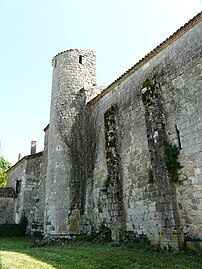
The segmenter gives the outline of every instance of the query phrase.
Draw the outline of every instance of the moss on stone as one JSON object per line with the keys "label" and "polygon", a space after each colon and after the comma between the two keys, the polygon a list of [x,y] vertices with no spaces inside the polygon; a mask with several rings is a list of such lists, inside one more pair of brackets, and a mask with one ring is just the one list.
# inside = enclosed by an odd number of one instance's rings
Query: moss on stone
{"label": "moss on stone", "polygon": [[150,168],[148,171],[148,182],[150,183],[154,183],[154,174],[152,169]]}
{"label": "moss on stone", "polygon": [[148,89],[152,89],[154,92],[155,88],[155,85],[151,83],[149,79],[146,79],[143,83],[143,87],[145,88],[146,87]]}
{"label": "moss on stone", "polygon": [[108,190],[110,183],[110,179],[109,174],[105,180],[104,179],[102,190],[105,194],[108,194]]}
{"label": "moss on stone", "polygon": [[114,148],[116,146],[114,137],[112,137],[114,138],[109,141],[108,142],[108,147],[110,148]]}
{"label": "moss on stone", "polygon": [[107,161],[107,166],[108,170],[111,169],[113,164],[111,160],[109,158]]}
{"label": "moss on stone", "polygon": [[70,234],[80,234],[79,223],[80,218],[79,215],[79,211],[80,210],[76,209],[72,211],[72,215],[70,216],[68,226],[69,226],[69,230]]}
{"label": "moss on stone", "polygon": [[143,82],[143,88],[144,88],[148,89],[146,91],[142,93],[142,101],[144,105],[155,105],[155,103],[153,99],[155,99],[157,97],[156,93],[156,89],[155,85],[150,82],[150,79],[149,81],[148,79]]}

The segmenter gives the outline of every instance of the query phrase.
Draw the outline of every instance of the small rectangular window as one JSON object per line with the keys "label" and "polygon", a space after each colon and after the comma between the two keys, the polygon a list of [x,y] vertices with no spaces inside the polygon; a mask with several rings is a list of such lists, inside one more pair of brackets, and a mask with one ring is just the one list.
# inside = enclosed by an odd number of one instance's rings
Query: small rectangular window
{"label": "small rectangular window", "polygon": [[83,56],[79,55],[79,63],[82,64]]}

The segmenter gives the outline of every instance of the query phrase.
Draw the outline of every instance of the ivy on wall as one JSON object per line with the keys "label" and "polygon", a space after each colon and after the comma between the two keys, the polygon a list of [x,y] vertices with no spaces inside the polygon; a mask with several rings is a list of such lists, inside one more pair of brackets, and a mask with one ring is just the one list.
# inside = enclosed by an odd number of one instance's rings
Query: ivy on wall
{"label": "ivy on wall", "polygon": [[180,174],[179,172],[182,167],[183,167],[180,163],[178,159],[180,151],[179,150],[177,146],[173,144],[169,144],[169,142],[165,147],[164,153],[165,157],[165,162],[169,176],[171,180],[171,181],[176,183],[179,182],[179,178]]}
{"label": "ivy on wall", "polygon": [[143,84],[142,97],[142,101],[145,106],[153,106],[151,105],[155,106],[156,104],[156,100],[157,96],[156,89],[155,85],[148,79],[144,81]]}
{"label": "ivy on wall", "polygon": [[118,173],[117,169],[118,165],[118,157],[116,145],[116,141],[115,132],[116,128],[115,123],[115,110],[114,106],[112,106],[106,111],[104,115],[105,139],[105,144],[106,162],[108,171],[108,175],[104,182],[103,187],[103,189],[102,189],[104,193],[108,194],[108,189],[110,185],[110,183],[115,180],[114,179],[118,180]]}

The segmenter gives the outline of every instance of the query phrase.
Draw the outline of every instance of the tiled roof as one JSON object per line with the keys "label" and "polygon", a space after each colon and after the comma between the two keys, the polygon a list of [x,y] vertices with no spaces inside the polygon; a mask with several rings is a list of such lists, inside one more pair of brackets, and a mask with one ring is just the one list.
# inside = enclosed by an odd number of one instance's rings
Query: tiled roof
{"label": "tiled roof", "polygon": [[16,198],[17,196],[16,192],[13,190],[15,189],[13,189],[9,187],[10,188],[6,187],[8,188],[0,188],[0,198]]}
{"label": "tiled roof", "polygon": [[123,81],[129,76],[141,67],[151,59],[180,37],[189,30],[197,24],[202,20],[202,12],[200,12],[183,26],[179,29],[172,35],[154,49],[138,62],[113,82],[99,94],[88,103],[92,104],[96,103],[99,100],[106,94],[111,91],[114,87],[118,85]]}

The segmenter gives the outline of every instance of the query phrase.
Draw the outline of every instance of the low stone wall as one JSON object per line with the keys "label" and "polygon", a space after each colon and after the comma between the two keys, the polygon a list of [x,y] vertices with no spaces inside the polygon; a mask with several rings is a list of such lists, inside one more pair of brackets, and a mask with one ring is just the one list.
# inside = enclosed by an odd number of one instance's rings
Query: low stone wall
{"label": "low stone wall", "polygon": [[0,224],[13,223],[14,223],[15,215],[14,217],[15,212],[14,207],[15,209],[15,198],[10,198],[0,197]]}

